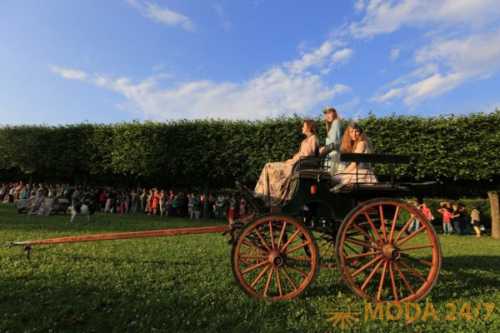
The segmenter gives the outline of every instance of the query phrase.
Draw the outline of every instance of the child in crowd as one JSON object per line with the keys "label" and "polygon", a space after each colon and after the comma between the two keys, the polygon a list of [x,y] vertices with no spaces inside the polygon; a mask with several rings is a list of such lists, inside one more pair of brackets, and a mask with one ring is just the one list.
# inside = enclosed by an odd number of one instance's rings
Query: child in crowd
{"label": "child in crowd", "polygon": [[471,223],[476,234],[476,237],[481,237],[481,228],[480,213],[478,209],[477,208],[473,208],[470,215]]}
{"label": "child in crowd", "polygon": [[452,229],[451,222],[452,212],[451,207],[449,202],[442,202],[440,203],[440,207],[438,210],[442,217],[442,223],[443,233],[444,235],[451,234],[453,231],[453,227]]}

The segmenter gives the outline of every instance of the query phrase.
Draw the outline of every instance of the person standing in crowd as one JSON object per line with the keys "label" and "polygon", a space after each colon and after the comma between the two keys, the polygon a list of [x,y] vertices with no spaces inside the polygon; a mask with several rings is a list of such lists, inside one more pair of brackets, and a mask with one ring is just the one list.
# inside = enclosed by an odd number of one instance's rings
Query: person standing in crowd
{"label": "person standing in crowd", "polygon": [[426,204],[420,197],[417,201],[418,205],[418,207],[429,222],[432,222],[435,218],[432,213],[430,209]]}
{"label": "person standing in crowd", "polygon": [[465,208],[463,204],[455,202],[452,206],[452,215],[451,219],[454,231],[459,235],[463,235],[467,233],[466,219],[467,219],[466,215]]}
{"label": "person standing in crowd", "polygon": [[136,214],[138,209],[139,204],[138,191],[132,189],[130,193],[130,211],[132,214]]}
{"label": "person standing in crowd", "polygon": [[106,190],[102,189],[99,195],[99,209],[101,212],[105,211],[106,203],[108,196]]}
{"label": "person standing in crowd", "polygon": [[193,193],[189,193],[187,196],[188,204],[188,215],[190,219],[194,219],[194,195]]}
{"label": "person standing in crowd", "polygon": [[471,223],[476,234],[476,237],[481,237],[481,224],[480,213],[478,209],[474,207],[471,211],[470,218]]}
{"label": "person standing in crowd", "polygon": [[438,210],[442,217],[442,221],[443,233],[445,235],[451,234],[453,231],[453,229],[451,225],[452,211],[452,210],[449,203],[447,202],[442,202],[440,203],[440,207]]}
{"label": "person standing in crowd", "polygon": [[340,155],[339,150],[341,142],[341,123],[336,109],[332,107],[328,107],[323,110],[325,124],[326,126],[326,137],[325,146],[320,148],[320,156],[326,156],[327,163],[326,166],[331,174],[334,175],[341,171]]}
{"label": "person standing in crowd", "polygon": [[201,202],[200,197],[202,197],[198,194],[196,192],[193,196],[193,204],[194,218],[198,220],[199,218],[200,220],[201,208]]}
{"label": "person standing in crowd", "polygon": [[169,190],[166,201],[166,215],[169,216],[173,216],[174,214],[173,202],[175,197],[174,192],[173,190]]}
{"label": "person standing in crowd", "polygon": [[165,200],[166,196],[165,195],[165,191],[162,189],[159,193],[159,204],[160,216],[162,216],[163,217],[165,213]]}

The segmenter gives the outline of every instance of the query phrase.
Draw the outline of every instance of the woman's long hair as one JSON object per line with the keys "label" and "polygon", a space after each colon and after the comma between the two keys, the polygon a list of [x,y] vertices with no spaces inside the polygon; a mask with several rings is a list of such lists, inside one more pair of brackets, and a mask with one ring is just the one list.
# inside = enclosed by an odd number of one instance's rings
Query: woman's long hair
{"label": "woman's long hair", "polygon": [[304,122],[307,126],[309,130],[312,134],[316,134],[316,124],[314,120],[309,119],[305,119]]}
{"label": "woman's long hair", "polygon": [[340,119],[337,112],[335,108],[332,107],[325,110],[325,111],[332,112],[334,114],[334,118],[332,122],[329,122],[325,120],[326,134],[328,135],[329,132],[331,128],[333,121],[337,120],[335,119]]}
{"label": "woman's long hair", "polygon": [[[356,147],[358,143],[363,141],[367,144],[369,151],[372,151],[371,146],[369,141],[365,133],[355,124],[349,124],[349,125],[344,132],[341,143],[341,146],[340,151],[343,153],[350,153],[354,152]],[[351,139],[350,132],[355,129],[360,130],[361,132],[359,138],[355,141]]]}

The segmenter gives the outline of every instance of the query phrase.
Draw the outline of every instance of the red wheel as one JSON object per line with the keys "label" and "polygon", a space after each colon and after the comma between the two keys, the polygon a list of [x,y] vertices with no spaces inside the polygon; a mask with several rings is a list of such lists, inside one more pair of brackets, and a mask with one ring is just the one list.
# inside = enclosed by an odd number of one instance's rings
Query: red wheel
{"label": "red wheel", "polygon": [[258,219],[244,228],[233,247],[232,254],[232,267],[236,280],[246,293],[254,298],[267,299],[272,301],[287,300],[297,297],[315,278],[318,267],[318,251],[314,239],[311,234],[301,223],[290,217],[284,216],[269,216]]}
{"label": "red wheel", "polygon": [[337,262],[344,280],[351,289],[360,297],[373,301],[419,301],[428,294],[436,282],[440,271],[442,256],[438,238],[432,225],[416,207],[399,200],[391,199],[374,199],[361,204],[350,212],[340,227],[336,242]]}

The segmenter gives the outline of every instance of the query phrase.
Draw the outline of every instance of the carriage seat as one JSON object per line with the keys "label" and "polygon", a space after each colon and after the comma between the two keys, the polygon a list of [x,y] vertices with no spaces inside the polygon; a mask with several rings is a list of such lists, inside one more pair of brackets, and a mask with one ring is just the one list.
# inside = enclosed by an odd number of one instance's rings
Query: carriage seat
{"label": "carriage seat", "polygon": [[325,166],[326,160],[328,158],[316,157],[302,157],[297,161],[292,170],[292,179],[301,178],[323,180],[331,181],[331,174]]}

